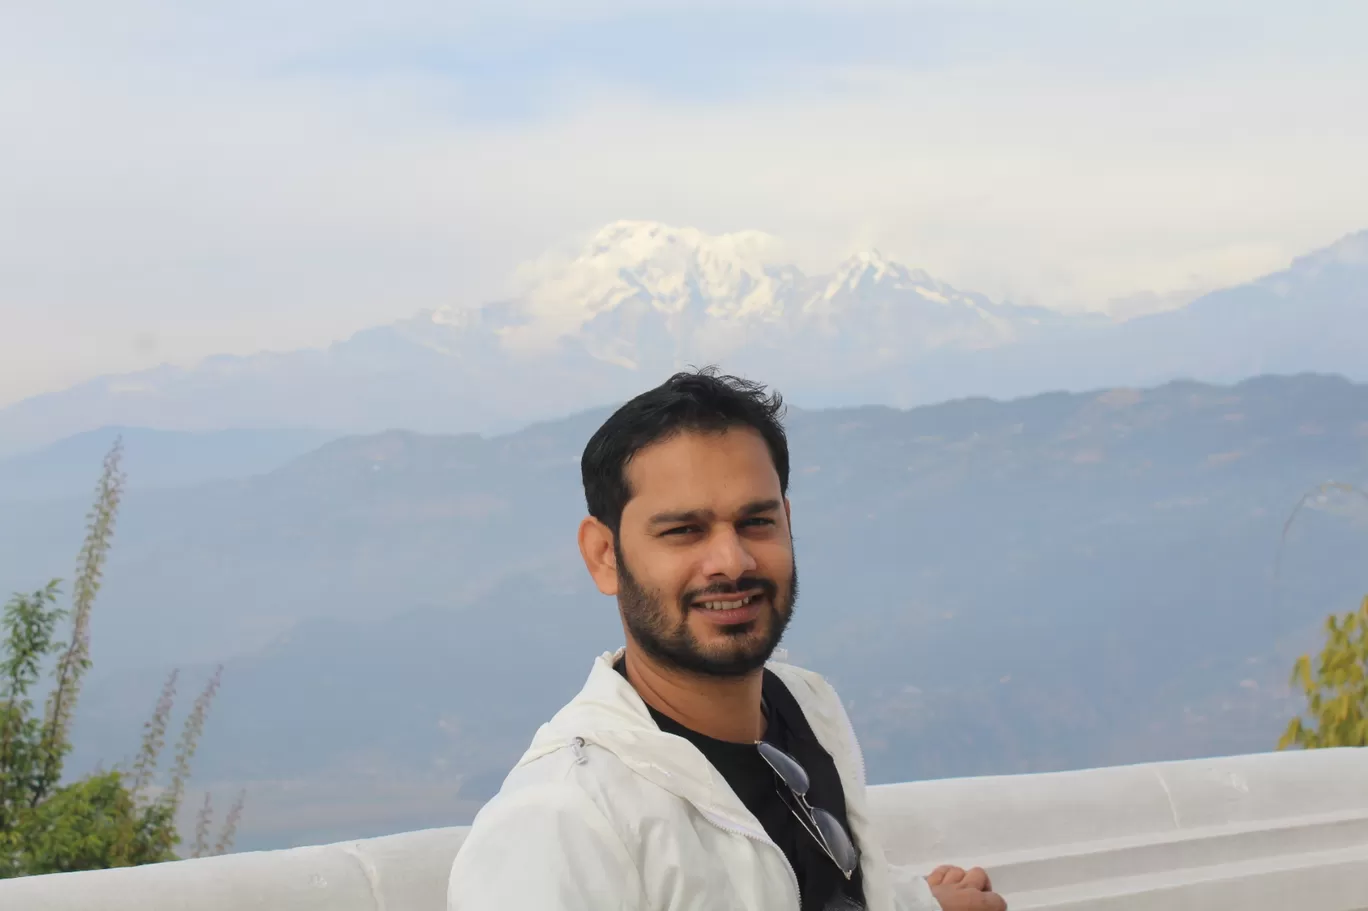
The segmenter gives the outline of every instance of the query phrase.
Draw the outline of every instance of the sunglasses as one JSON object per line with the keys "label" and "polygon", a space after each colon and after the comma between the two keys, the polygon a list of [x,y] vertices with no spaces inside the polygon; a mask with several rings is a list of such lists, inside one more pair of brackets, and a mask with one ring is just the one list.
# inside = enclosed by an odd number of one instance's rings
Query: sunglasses
{"label": "sunglasses", "polygon": [[849,881],[859,863],[859,853],[843,825],[828,811],[810,806],[806,798],[810,785],[809,776],[800,763],[790,755],[765,741],[759,741],[756,745],[759,752],[793,797],[792,801],[786,799],[785,803],[804,828],[819,844]]}

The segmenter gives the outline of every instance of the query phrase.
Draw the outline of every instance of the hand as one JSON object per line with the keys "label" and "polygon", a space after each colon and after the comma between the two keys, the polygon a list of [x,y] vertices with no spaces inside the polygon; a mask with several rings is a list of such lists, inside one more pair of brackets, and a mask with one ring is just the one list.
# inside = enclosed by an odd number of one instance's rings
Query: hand
{"label": "hand", "polygon": [[1007,911],[1007,905],[1004,899],[993,891],[990,879],[984,870],[976,867],[967,871],[956,866],[944,865],[937,868],[927,877],[932,893],[944,911]]}

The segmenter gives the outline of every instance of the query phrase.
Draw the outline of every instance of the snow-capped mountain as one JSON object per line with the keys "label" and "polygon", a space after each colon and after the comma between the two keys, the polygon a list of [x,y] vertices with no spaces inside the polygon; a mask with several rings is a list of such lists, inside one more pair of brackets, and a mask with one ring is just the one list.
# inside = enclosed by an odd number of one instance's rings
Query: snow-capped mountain
{"label": "snow-capped mountain", "polygon": [[975,350],[1035,337],[1042,327],[1067,320],[1049,311],[996,304],[981,295],[966,293],[869,251],[848,258],[830,275],[809,276],[783,260],[780,240],[755,231],[710,236],[691,228],[676,228],[654,222],[622,221],[605,226],[575,258],[547,258],[523,270],[524,288],[515,299],[473,310],[444,308],[389,327],[393,332],[427,348],[448,353],[468,349],[474,339],[482,351],[495,344],[506,356],[544,354],[569,343],[598,361],[631,370],[732,356],[745,349],[791,350],[793,346],[819,345],[867,365],[942,348]]}
{"label": "snow-capped mountain", "polygon": [[233,427],[306,427],[353,433],[398,428],[432,432],[500,430],[623,399],[688,364],[714,363],[778,386],[796,403],[812,406],[880,403],[905,406],[970,395],[1006,397],[1111,385],[1150,385],[1180,377],[1225,382],[1264,372],[1318,371],[1365,377],[1360,340],[1368,337],[1368,231],[1296,260],[1287,271],[1200,298],[1185,308],[1123,323],[988,300],[870,251],[851,256],[827,274],[808,275],[785,259],[779,240],[754,230],[720,235],[644,221],[618,221],[603,228],[576,252],[545,256],[520,270],[517,293],[479,307],[445,307],[365,330],[323,349],[209,359],[192,368],[161,367],[125,376],[105,377],[0,409],[0,454],[31,447],[106,425],[208,430]]}
{"label": "snow-capped mountain", "polygon": [[527,324],[509,333],[506,339],[514,348],[531,348],[568,334],[580,333],[592,346],[609,346],[599,355],[614,361],[619,355],[613,349],[630,343],[633,329],[645,321],[656,325],[687,346],[689,339],[727,326],[764,324],[781,318],[799,291],[802,275],[782,264],[779,240],[755,230],[712,237],[694,229],[672,227],[652,222],[618,221],[599,231],[578,255],[566,263],[550,256],[523,270],[522,310]]}

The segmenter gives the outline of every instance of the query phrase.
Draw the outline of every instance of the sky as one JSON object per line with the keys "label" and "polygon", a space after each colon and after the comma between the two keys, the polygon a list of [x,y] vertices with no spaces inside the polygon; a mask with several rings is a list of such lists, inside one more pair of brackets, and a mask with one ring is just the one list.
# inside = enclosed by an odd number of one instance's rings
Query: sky
{"label": "sky", "polygon": [[0,405],[98,375],[225,354],[316,346],[432,306],[475,306],[504,292],[519,265],[617,218],[652,219],[718,233],[755,228],[779,236],[803,268],[819,272],[868,247],[966,289],[1021,303],[1128,313],[1180,303],[1203,291],[1279,269],[1293,257],[1368,226],[1368,97],[1368,4],[1241,0],[962,0],[951,2],[704,0],[501,0],[189,4],[164,0],[0,4]]}

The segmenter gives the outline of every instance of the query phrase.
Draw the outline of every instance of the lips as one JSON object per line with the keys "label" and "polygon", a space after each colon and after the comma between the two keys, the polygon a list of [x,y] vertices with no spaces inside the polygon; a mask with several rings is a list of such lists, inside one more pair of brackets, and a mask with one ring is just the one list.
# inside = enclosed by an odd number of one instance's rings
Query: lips
{"label": "lips", "polygon": [[767,598],[773,601],[776,595],[776,586],[766,578],[750,577],[728,586],[730,590],[722,590],[720,585],[715,589],[702,589],[686,595],[683,602],[688,609],[712,612],[723,612],[751,606],[757,602]]}
{"label": "lips", "polygon": [[757,598],[761,597],[761,593],[755,592],[742,596],[733,596],[727,597],[715,596],[705,600],[701,599],[695,602],[695,607],[711,611],[724,611],[744,607]]}
{"label": "lips", "polygon": [[691,602],[690,610],[695,611],[710,622],[722,627],[746,625],[757,620],[769,596],[767,589],[763,587],[751,589],[745,592],[719,594],[713,593],[701,594]]}

